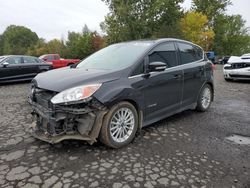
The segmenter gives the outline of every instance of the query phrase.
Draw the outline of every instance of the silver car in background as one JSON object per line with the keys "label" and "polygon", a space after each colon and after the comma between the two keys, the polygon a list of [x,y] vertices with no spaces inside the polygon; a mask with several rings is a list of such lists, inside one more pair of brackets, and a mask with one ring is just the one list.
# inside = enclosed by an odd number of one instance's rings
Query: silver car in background
{"label": "silver car in background", "polygon": [[228,63],[224,65],[223,74],[224,72],[224,77],[226,81],[237,80],[250,80],[250,54],[245,54],[239,57],[237,56],[231,56],[229,60],[228,59]]}

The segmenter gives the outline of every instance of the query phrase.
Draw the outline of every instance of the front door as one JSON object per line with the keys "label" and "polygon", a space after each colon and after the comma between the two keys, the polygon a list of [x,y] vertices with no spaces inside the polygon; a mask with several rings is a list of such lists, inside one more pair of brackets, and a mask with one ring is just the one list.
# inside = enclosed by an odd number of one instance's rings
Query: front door
{"label": "front door", "polygon": [[[8,58],[3,62],[1,63],[0,68],[0,81],[7,81],[16,80],[22,77],[23,73],[21,69],[21,57],[19,56],[13,56]],[[3,65],[3,63],[8,63],[8,65]]]}
{"label": "front door", "polygon": [[148,63],[155,62],[161,62],[165,63],[167,67],[165,71],[159,72],[150,72],[150,76],[145,79],[146,88],[144,89],[145,111],[145,115],[144,120],[151,123],[170,115],[173,114],[180,109],[181,103],[182,93],[183,75],[183,71],[178,67],[177,52],[175,46],[173,42],[168,42],[159,45],[151,51],[148,57]]}
{"label": "front door", "polygon": [[24,56],[23,59],[22,67],[23,71],[25,71],[26,74],[24,76],[27,78],[32,78],[36,76],[39,72],[40,71],[39,66],[39,60],[34,57],[26,56]]}

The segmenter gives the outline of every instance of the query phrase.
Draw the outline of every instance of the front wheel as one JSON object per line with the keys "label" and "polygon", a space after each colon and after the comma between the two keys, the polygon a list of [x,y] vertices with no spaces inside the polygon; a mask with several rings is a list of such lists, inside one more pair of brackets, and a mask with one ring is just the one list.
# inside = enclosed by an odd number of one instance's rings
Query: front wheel
{"label": "front wheel", "polygon": [[108,146],[112,148],[119,148],[124,146],[128,144],[134,139],[138,126],[138,115],[137,111],[133,105],[131,103],[127,102],[120,102],[112,107],[107,114],[104,119],[100,134],[100,138],[101,142]]}
{"label": "front wheel", "polygon": [[212,101],[213,93],[212,89],[210,85],[206,84],[201,90],[200,94],[199,95],[197,103],[197,108],[196,106],[197,111],[203,112],[207,110],[210,106]]}

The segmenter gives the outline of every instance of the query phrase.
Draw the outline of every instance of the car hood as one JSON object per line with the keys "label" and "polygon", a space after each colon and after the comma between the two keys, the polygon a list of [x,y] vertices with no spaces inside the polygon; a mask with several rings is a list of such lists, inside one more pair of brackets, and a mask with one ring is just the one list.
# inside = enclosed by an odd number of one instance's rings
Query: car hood
{"label": "car hood", "polygon": [[250,59],[242,57],[235,56],[231,56],[228,61],[228,64],[243,63],[248,63],[246,64],[250,63]]}
{"label": "car hood", "polygon": [[75,68],[65,67],[67,68],[63,68],[52,70],[47,72],[41,73],[36,76],[33,81],[36,85],[37,87],[48,90],[59,92],[74,87],[87,84],[102,83],[103,83],[119,79],[121,76],[121,71],[100,70],[92,69]]}

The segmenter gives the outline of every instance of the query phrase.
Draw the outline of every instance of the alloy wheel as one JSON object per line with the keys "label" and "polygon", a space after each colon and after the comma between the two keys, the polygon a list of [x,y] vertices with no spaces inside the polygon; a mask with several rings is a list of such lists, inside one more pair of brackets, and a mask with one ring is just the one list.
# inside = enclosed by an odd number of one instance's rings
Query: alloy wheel
{"label": "alloy wheel", "polygon": [[129,108],[124,107],[117,110],[112,117],[110,123],[110,134],[112,138],[115,142],[121,143],[126,141],[131,135],[133,131],[135,124],[135,117],[133,113]]}

